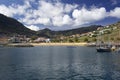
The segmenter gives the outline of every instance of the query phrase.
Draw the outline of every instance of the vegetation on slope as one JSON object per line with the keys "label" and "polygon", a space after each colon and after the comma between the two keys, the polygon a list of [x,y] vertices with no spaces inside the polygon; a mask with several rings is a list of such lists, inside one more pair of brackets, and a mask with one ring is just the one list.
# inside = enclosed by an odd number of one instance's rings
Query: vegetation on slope
{"label": "vegetation on slope", "polygon": [[35,32],[27,28],[21,23],[14,19],[3,15],[4,14],[0,14],[0,32],[1,34],[5,34],[9,35],[12,34],[10,35],[16,34],[27,35],[31,35],[35,34]]}

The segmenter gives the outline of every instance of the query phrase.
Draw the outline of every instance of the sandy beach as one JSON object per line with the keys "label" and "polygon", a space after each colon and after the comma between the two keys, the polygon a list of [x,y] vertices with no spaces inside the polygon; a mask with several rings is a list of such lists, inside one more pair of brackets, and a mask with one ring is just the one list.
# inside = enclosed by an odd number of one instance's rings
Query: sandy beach
{"label": "sandy beach", "polygon": [[82,42],[84,43],[30,43],[31,45],[36,46],[86,46],[88,44],[86,43]]}

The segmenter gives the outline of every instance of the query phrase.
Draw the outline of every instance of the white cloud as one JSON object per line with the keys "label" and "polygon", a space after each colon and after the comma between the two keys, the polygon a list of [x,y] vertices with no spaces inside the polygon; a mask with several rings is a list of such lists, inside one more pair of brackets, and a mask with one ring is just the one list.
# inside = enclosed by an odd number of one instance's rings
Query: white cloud
{"label": "white cloud", "polygon": [[25,1],[24,4],[25,5],[21,5],[13,4],[10,6],[0,5],[0,13],[1,13],[10,17],[14,17],[14,15],[24,15],[25,14],[27,9],[30,7],[31,7],[29,1]]}
{"label": "white cloud", "polygon": [[[16,16],[19,17],[19,21],[23,23],[25,24],[23,25],[30,25],[29,27],[27,26],[29,28],[33,30],[37,30],[40,28],[34,25],[54,26],[59,27],[67,26],[76,27],[87,24],[92,23],[96,21],[102,20],[103,19],[107,17],[113,17],[120,18],[119,13],[120,15],[120,7],[114,8],[116,9],[109,11],[111,12],[107,12],[105,8],[103,7],[98,8],[94,6],[95,7],[91,7],[91,9],[88,9],[84,7],[80,8],[78,5],[74,4],[65,4],[60,2],[60,0],[54,1],[56,0],[53,0],[54,2],[43,0],[38,1],[38,3],[35,2],[35,0],[25,0],[23,5],[13,4],[9,6],[1,5],[0,6],[0,13],[4,14],[8,16],[12,17]],[[33,4],[37,5],[36,8],[33,8],[32,6]],[[32,5],[31,3],[32,1]],[[23,17],[20,17],[21,16]]]}
{"label": "white cloud", "polygon": [[83,8],[79,10],[80,9],[75,9],[72,14],[72,15],[75,20],[75,25],[80,25],[93,22],[100,20],[105,18],[107,13],[105,8],[101,7],[102,8],[95,8],[88,10],[87,9],[83,7]]}
{"label": "white cloud", "polygon": [[69,15],[65,15],[63,16],[63,20],[62,20],[64,25],[67,25],[72,24],[72,20]]}
{"label": "white cloud", "polygon": [[[67,4],[66,5],[59,2],[58,2],[55,4],[49,2],[43,1],[39,1],[38,8],[36,9],[30,10],[26,12],[28,13],[25,13],[25,18],[19,20],[29,25],[32,24],[30,25],[34,24],[38,24],[49,25],[57,26],[61,26],[69,24],[72,24],[70,23],[69,23],[72,19],[71,20],[69,15],[66,15],[67,12],[69,14],[73,9],[77,7],[77,5],[73,5]],[[31,15],[32,14],[34,15]],[[69,20],[66,20],[67,19]]]}
{"label": "white cloud", "polygon": [[50,25],[50,23],[51,23],[49,18],[37,18],[34,23],[35,24],[39,24]]}
{"label": "white cloud", "polygon": [[68,16],[70,15],[65,15],[63,16],[59,16],[53,17],[53,18],[52,22],[53,20],[53,25],[56,26],[60,27],[63,26],[68,25],[72,25],[72,19]]}
{"label": "white cloud", "polygon": [[110,13],[109,13],[111,17],[113,17],[120,18],[120,7],[116,7],[115,9],[110,11]]}
{"label": "white cloud", "polygon": [[41,29],[37,26],[33,25],[27,26],[26,24],[26,27],[32,30],[37,31]]}
{"label": "white cloud", "polygon": [[53,20],[53,25],[56,26],[62,26],[62,16],[57,16],[53,17],[53,18],[52,22]]}
{"label": "white cloud", "polygon": [[78,8],[78,5],[74,5],[66,4],[64,8],[64,11],[69,13],[70,12],[76,8],[77,6]]}
{"label": "white cloud", "polygon": [[12,17],[13,15],[12,11],[9,9],[10,8],[4,5],[0,5],[0,13],[4,14],[4,15]]}

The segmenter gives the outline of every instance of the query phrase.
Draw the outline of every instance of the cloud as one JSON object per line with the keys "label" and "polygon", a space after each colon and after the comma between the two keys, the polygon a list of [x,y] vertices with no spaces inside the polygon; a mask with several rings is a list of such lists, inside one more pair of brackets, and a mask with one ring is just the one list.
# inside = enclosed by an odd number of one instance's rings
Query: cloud
{"label": "cloud", "polygon": [[83,8],[79,10],[80,9],[75,9],[72,14],[72,15],[75,20],[74,23],[75,21],[75,26],[84,24],[93,22],[98,21],[105,18],[107,13],[105,8],[104,7],[98,8],[93,8],[89,10],[83,7]]}
{"label": "cloud", "polygon": [[29,1],[25,1],[24,4],[24,5],[13,4],[9,6],[4,5],[0,5],[0,13],[1,13],[10,17],[14,17],[14,15],[24,15],[25,14],[27,9],[32,6],[30,5]]}
{"label": "cloud", "polygon": [[120,18],[120,7],[116,7],[115,9],[110,11],[109,15],[112,17]]}
{"label": "cloud", "polygon": [[72,12],[73,9],[77,7],[77,5],[63,4],[59,2],[56,3],[56,4],[48,2],[47,2],[43,0],[44,1],[40,1],[39,0],[37,9],[31,9],[30,11],[30,9],[24,14],[25,16],[24,18],[20,19],[20,21],[27,24],[27,25],[40,24],[44,25],[48,26],[46,25],[51,26],[49,25],[54,26],[61,26],[68,25],[72,24],[70,23],[72,20],[69,14],[71,12]]}
{"label": "cloud", "polygon": [[31,26],[26,25],[26,27],[32,30],[37,31],[41,29],[39,27],[34,25],[29,25]]}
{"label": "cloud", "polygon": [[[13,4],[8,6],[4,5],[0,5],[0,13],[1,13],[10,17],[14,17],[17,16],[17,19],[25,25],[28,25],[25,27],[27,27],[33,30],[37,30],[41,29],[38,27],[42,26],[42,25],[47,27],[49,26],[61,28],[60,27],[64,28],[63,27],[65,26],[69,28],[69,26],[74,28],[79,26],[79,27],[83,25],[95,22],[103,19],[107,17],[113,17],[120,18],[119,13],[120,15],[120,7],[118,7],[114,9],[109,12],[108,13],[104,7],[99,7],[99,8],[94,6],[94,7],[89,8],[89,9],[85,7],[81,7],[75,4],[65,4],[60,2],[60,0],[52,0],[47,1],[45,0],[41,0],[37,2],[34,1],[36,0],[24,0],[24,4],[22,5],[17,4]],[[35,7],[35,8],[33,7],[34,5]],[[38,26],[39,24],[40,26]]]}
{"label": "cloud", "polygon": [[70,15],[65,15],[63,16],[59,16],[53,17],[53,21],[52,19],[53,23],[53,25],[56,26],[61,27],[59,26],[72,25],[72,19],[68,16]]}
{"label": "cloud", "polygon": [[13,15],[12,11],[8,8],[11,8],[4,5],[0,5],[0,13],[1,13],[8,16],[12,17]]}

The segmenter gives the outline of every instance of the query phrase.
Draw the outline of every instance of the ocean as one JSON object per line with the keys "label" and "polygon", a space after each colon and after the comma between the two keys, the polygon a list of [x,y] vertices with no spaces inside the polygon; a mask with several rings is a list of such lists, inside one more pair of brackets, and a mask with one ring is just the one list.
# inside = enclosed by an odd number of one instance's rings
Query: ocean
{"label": "ocean", "polygon": [[38,47],[31,47],[27,48],[23,47],[19,48],[6,47],[0,48],[0,80],[120,80],[120,54],[119,52],[105,53],[99,53],[97,52],[95,47],[76,47],[58,46],[40,46]]}

